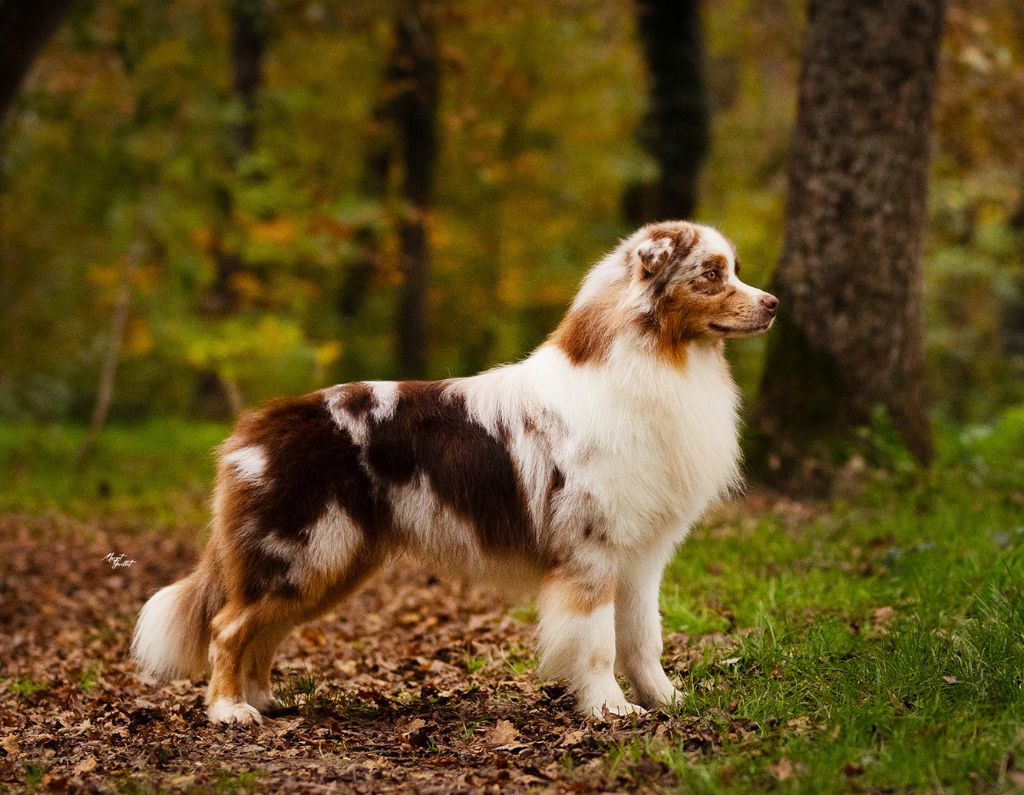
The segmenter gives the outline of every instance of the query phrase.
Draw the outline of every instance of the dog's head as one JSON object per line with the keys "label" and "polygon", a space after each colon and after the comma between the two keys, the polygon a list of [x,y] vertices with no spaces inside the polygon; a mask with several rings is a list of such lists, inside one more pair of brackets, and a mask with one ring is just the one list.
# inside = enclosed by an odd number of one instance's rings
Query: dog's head
{"label": "dog's head", "polygon": [[733,246],[714,229],[681,220],[648,225],[637,231],[591,269],[575,299],[571,310],[551,338],[577,365],[605,359],[617,339],[640,339],[645,347],[677,364],[685,360],[685,348],[689,343],[751,336],[765,331],[772,325],[778,301],[774,296],[739,281],[739,263]]}
{"label": "dog's head", "polygon": [[762,333],[772,325],[779,300],[770,294],[746,284],[739,279],[740,264],[733,246],[715,229],[686,222],[666,222],[646,226],[626,242],[633,244],[625,252],[632,292],[636,297],[644,323],[668,337],[676,344],[700,338],[738,338]]}

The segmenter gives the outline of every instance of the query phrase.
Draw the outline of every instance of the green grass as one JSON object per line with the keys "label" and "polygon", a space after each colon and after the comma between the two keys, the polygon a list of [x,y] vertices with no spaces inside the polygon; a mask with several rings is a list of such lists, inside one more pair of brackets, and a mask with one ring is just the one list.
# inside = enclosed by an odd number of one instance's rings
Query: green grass
{"label": "green grass", "polygon": [[91,465],[82,472],[75,471],[75,459],[85,434],[83,428],[62,426],[10,425],[0,426],[0,474],[4,485],[0,492],[0,511],[38,514],[58,512],[83,520],[114,516],[124,524],[157,524],[170,527],[205,525],[209,491],[214,471],[212,451],[231,430],[227,425],[190,423],[182,420],[153,420],[141,425],[104,428]]}
{"label": "green grass", "polygon": [[24,782],[28,789],[35,789],[40,785],[48,769],[45,765],[29,763],[23,765],[22,769]]}
{"label": "green grass", "polygon": [[699,529],[684,546],[668,572],[662,600],[668,629],[694,634],[727,633],[727,642],[684,674],[685,713],[709,716],[727,737],[730,720],[752,721],[755,739],[745,738],[694,754],[663,744],[652,750],[640,739],[619,754],[655,754],[673,769],[686,789],[704,792],[743,792],[772,786],[807,792],[864,789],[1011,791],[1015,758],[1024,756],[1024,487],[1024,410],[1017,409],[993,429],[942,433],[941,461],[930,471],[877,480],[853,503],[837,504],[813,517],[796,521],[775,515],[729,521]]}
{"label": "green grass", "polygon": [[235,774],[227,771],[218,773],[214,786],[214,792],[226,795],[234,795],[238,793],[246,793],[256,791],[259,787],[259,781],[265,774],[263,770],[256,769]]}
{"label": "green grass", "polygon": [[45,691],[50,688],[50,684],[46,682],[38,682],[26,677],[16,680],[9,680],[6,686],[9,691],[16,694],[26,696]]}

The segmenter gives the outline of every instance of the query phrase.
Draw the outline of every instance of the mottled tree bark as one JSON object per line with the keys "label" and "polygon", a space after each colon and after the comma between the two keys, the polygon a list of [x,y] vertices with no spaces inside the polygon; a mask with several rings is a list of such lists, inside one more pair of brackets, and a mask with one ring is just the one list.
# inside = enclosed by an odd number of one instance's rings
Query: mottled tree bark
{"label": "mottled tree bark", "polygon": [[402,195],[405,205],[399,227],[399,242],[403,280],[399,300],[397,320],[398,361],[403,377],[422,377],[427,373],[428,351],[428,294],[430,270],[426,220],[430,209],[438,148],[436,127],[440,88],[439,54],[433,6],[428,0],[402,0],[396,18],[392,81],[397,90],[393,111],[401,152],[403,171]]}
{"label": "mottled tree bark", "polygon": [[794,493],[826,490],[855,427],[868,420],[874,407],[884,407],[912,454],[927,463],[933,451],[922,373],[921,261],[926,205],[929,138],[945,0],[810,0],[806,43],[799,88],[799,107],[790,165],[784,245],[771,288],[781,300],[779,320],[770,336],[750,458],[755,469],[769,481]]}
{"label": "mottled tree bark", "polygon": [[2,123],[24,78],[40,50],[55,32],[71,4],[69,0],[0,0],[0,123]]}
{"label": "mottled tree bark", "polygon": [[704,71],[705,54],[700,15],[700,0],[637,0],[637,27],[648,68],[650,83],[649,109],[640,134],[640,142],[658,164],[659,176],[653,183],[634,184],[628,188],[624,201],[625,214],[631,223],[638,224],[652,221],[693,217],[696,209],[699,174],[708,151],[710,114]]}
{"label": "mottled tree bark", "polygon": [[241,101],[243,109],[242,117],[233,130],[237,156],[240,157],[252,151],[255,143],[256,121],[260,92],[262,87],[268,23],[263,0],[231,0],[229,7],[232,24],[232,38],[231,47],[233,84],[235,92]]}

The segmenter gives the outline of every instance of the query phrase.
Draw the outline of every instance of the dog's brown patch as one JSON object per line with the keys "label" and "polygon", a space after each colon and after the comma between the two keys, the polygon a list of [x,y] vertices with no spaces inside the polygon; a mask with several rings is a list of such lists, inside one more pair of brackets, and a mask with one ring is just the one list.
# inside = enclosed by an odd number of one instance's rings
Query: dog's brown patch
{"label": "dog's brown patch", "polygon": [[678,274],[679,267],[688,257],[699,239],[700,234],[698,229],[689,223],[671,223],[649,227],[647,240],[638,245],[634,253],[636,259],[635,274],[640,280],[649,282],[652,295],[657,298],[666,292],[669,285]]}
{"label": "dog's brown patch", "polygon": [[616,335],[624,325],[615,308],[615,295],[599,300],[594,300],[570,311],[549,338],[550,342],[561,348],[571,361],[577,365],[600,362],[605,360]]}
{"label": "dog's brown patch", "polygon": [[582,615],[588,615],[598,608],[609,603],[614,599],[616,584],[614,577],[610,576],[599,577],[583,575],[561,569],[556,569],[547,573],[543,579],[543,589],[554,595],[564,610]]}
{"label": "dog's brown patch", "polygon": [[388,505],[360,463],[359,449],[348,432],[334,422],[320,392],[297,398],[276,401],[242,419],[224,451],[257,445],[266,458],[266,469],[260,481],[255,483],[237,478],[230,464],[221,464],[217,488],[220,526],[240,566],[241,589],[250,603],[269,593],[298,599],[302,584],[288,579],[293,558],[287,548],[301,549],[308,541],[308,532],[334,503],[362,534],[362,542],[373,545],[384,541],[392,526]]}
{"label": "dog's brown patch", "polygon": [[342,407],[354,417],[359,418],[364,416],[374,409],[377,403],[373,389],[368,384],[360,382],[346,385],[342,394],[341,403]]}
{"label": "dog's brown patch", "polygon": [[533,546],[532,527],[523,488],[506,442],[492,435],[469,415],[462,395],[448,388],[448,382],[401,382],[395,409],[388,418],[370,421],[366,460],[374,476],[396,486],[406,485],[422,473],[441,503],[472,525],[482,546],[491,551],[527,550]]}

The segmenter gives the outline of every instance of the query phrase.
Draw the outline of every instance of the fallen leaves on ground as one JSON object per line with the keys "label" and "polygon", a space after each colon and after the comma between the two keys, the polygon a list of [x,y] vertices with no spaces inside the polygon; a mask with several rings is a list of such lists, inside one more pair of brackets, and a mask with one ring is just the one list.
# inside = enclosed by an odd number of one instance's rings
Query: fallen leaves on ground
{"label": "fallen leaves on ground", "polygon": [[[161,685],[141,683],[126,655],[135,616],[148,595],[186,573],[198,554],[195,544],[186,539],[51,519],[0,516],[0,764],[0,789],[36,786],[57,790],[108,791],[140,785],[164,791],[288,791],[409,792],[610,791],[669,788],[677,784],[667,766],[648,757],[609,765],[605,757],[611,746],[640,736],[699,753],[757,730],[728,715],[670,717],[659,712],[598,724],[578,717],[563,686],[538,681],[529,664],[532,629],[497,605],[492,594],[439,580],[430,571],[404,563],[383,572],[333,614],[298,630],[284,643],[276,661],[275,678],[294,705],[258,727],[213,727],[205,719],[202,684],[182,681]],[[674,635],[668,644],[677,671],[702,654],[702,645]],[[136,561],[129,567],[111,568],[108,552]]]}

